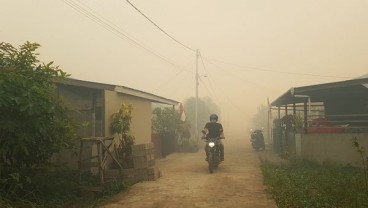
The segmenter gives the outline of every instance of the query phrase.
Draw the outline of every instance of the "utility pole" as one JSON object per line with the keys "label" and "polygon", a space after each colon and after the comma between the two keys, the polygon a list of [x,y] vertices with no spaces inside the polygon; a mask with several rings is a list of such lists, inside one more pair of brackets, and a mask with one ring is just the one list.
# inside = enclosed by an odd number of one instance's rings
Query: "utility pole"
{"label": "utility pole", "polygon": [[199,51],[200,50],[196,49],[196,76],[195,74],[196,80],[196,92],[195,109],[195,136],[197,140],[197,145],[199,141],[198,128],[198,90],[199,82],[198,67],[198,63]]}

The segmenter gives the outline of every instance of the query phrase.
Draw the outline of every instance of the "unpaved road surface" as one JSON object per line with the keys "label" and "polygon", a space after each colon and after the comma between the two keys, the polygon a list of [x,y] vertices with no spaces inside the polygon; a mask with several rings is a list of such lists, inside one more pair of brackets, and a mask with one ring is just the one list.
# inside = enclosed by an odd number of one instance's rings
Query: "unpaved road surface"
{"label": "unpaved road surface", "polygon": [[136,184],[127,192],[118,194],[100,207],[109,208],[121,207],[132,208],[205,208],[209,207],[214,208],[270,208],[277,207],[276,204],[265,191],[266,187],[263,184],[263,177],[260,168],[260,154],[264,154],[268,152],[256,152],[252,149],[247,138],[228,138],[223,141],[225,146],[225,160],[213,174],[209,173],[207,163],[204,161],[205,155],[203,148],[197,153],[177,153],[167,156],[166,158],[157,160],[162,177],[155,181],[149,181]]}

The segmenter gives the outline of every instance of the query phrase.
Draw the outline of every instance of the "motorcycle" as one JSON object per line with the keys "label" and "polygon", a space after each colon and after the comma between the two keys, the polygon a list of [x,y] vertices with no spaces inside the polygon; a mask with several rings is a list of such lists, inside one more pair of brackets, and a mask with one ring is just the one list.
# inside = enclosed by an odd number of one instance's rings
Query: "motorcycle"
{"label": "motorcycle", "polygon": [[257,151],[261,150],[259,149],[265,150],[265,146],[264,137],[262,132],[264,131],[260,129],[256,129],[255,131],[251,130],[251,138],[250,140],[253,148]]}
{"label": "motorcycle", "polygon": [[220,146],[219,148],[220,142],[220,137],[216,138],[210,138],[206,139],[206,148],[208,148],[208,155],[207,160],[209,167],[209,172],[212,173],[218,166],[221,162],[220,157]]}

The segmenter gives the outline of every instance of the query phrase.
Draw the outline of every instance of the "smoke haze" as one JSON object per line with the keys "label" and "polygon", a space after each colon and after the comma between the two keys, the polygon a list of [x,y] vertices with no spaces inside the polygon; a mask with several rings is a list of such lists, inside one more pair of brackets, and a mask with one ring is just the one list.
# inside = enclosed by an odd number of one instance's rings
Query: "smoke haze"
{"label": "smoke haze", "polygon": [[[220,0],[162,0],[148,1],[138,0],[130,2],[168,34],[170,38],[133,8],[127,1],[111,0],[101,1],[87,0],[83,1],[73,0],[52,1],[42,0],[29,1],[21,0],[10,1],[0,0],[2,11],[0,15],[0,40],[18,46],[27,41],[40,43],[41,60],[45,62],[53,61],[74,78],[97,82],[122,85],[179,101],[195,96],[195,75],[198,62],[199,86],[199,97],[209,96],[222,110],[221,119],[228,131],[243,130],[250,128],[249,121],[260,105],[267,105],[267,97],[272,101],[292,87],[338,81],[354,78],[367,73],[368,60],[366,56],[368,52],[368,2],[364,0],[323,0],[319,1],[301,0],[282,0],[278,1],[260,0],[255,1],[245,0],[224,1]],[[197,63],[195,50],[201,51]]]}

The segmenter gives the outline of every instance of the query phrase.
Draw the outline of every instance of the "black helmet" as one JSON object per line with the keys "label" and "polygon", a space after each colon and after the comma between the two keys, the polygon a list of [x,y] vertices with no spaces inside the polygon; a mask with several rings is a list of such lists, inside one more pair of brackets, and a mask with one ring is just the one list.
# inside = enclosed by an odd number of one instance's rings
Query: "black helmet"
{"label": "black helmet", "polygon": [[215,114],[211,114],[210,117],[210,121],[214,121],[217,122],[218,120],[218,116]]}

